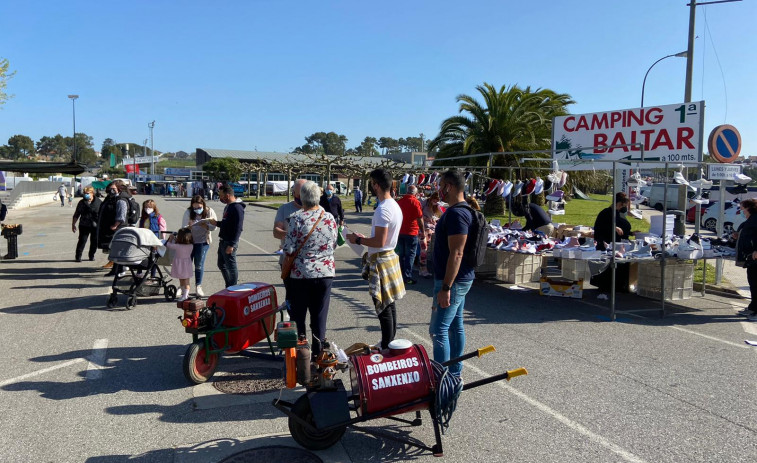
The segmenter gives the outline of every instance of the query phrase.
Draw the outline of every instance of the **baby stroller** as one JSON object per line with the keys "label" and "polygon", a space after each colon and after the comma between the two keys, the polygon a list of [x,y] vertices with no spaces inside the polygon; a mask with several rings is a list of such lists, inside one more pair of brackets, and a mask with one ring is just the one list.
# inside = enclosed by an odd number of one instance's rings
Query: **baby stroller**
{"label": "baby stroller", "polygon": [[[118,293],[127,295],[126,309],[132,309],[136,307],[138,297],[146,297],[159,295],[162,288],[164,296],[167,301],[175,300],[177,293],[176,285],[169,284],[172,280],[164,275],[159,265],[160,254],[157,249],[165,249],[159,240],[151,230],[131,227],[127,227],[118,230],[113,237],[110,245],[109,258],[115,264],[121,265],[128,269],[131,275],[132,281],[127,289],[123,289],[123,284],[119,289],[118,282],[123,278],[129,278],[129,276],[119,277],[118,273],[113,278],[112,291],[107,300],[107,308],[114,308],[118,302]],[[155,276],[150,276],[155,268]]]}

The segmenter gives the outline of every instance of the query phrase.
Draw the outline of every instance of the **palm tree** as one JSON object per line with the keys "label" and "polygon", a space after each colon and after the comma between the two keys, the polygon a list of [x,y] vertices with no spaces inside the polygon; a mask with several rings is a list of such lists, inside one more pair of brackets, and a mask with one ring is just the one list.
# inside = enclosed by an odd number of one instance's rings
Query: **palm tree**
{"label": "palm tree", "polygon": [[[532,90],[530,86],[523,89],[515,85],[509,87],[503,86],[498,90],[491,84],[485,83],[475,88],[483,99],[483,103],[468,95],[462,94],[457,97],[459,104],[459,115],[451,117],[443,121],[439,134],[428,145],[429,150],[437,149],[439,153],[436,159],[461,155],[478,153],[524,151],[547,149],[551,142],[552,118],[558,116],[567,114],[566,107],[574,102],[569,95],[557,93],[548,89],[540,89]],[[495,164],[510,166],[520,166],[518,159],[512,155],[505,155],[494,160]],[[473,158],[471,164],[484,166],[488,160],[484,158]]]}

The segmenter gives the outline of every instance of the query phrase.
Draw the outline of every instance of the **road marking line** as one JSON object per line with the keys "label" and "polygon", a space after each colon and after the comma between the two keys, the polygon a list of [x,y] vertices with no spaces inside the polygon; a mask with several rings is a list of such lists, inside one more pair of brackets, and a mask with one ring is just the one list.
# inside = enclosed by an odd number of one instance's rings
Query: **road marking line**
{"label": "road marking line", "polygon": [[108,343],[108,339],[97,339],[94,343],[91,356],[89,357],[89,361],[86,372],[86,380],[96,380],[102,378],[102,370],[105,365],[106,355]]}
{"label": "road marking line", "polygon": [[0,387],[4,387],[4,386],[18,382],[28,378],[34,377],[45,373],[59,369],[81,362],[86,360],[83,358],[78,358],[53,366],[49,367],[30,373],[13,378],[0,382]]}
{"label": "road marking line", "polygon": [[757,335],[757,324],[750,322],[746,321],[742,321],[740,322],[745,332],[746,332],[753,335]]}
{"label": "road marking line", "polygon": [[247,240],[240,237],[240,241],[243,241],[248,244],[252,246],[258,250],[266,254],[270,254],[272,256],[276,256],[277,260],[279,255],[275,255],[268,250],[266,250],[262,248]]}
{"label": "road marking line", "polygon": [[[646,461],[633,454],[607,439],[591,431],[585,427],[563,415],[545,404],[535,399],[507,384],[501,381],[493,383],[509,392],[530,405],[549,415],[558,421],[575,431],[589,438],[590,440],[615,453],[625,460],[634,463],[646,463]],[[476,367],[466,361],[464,363],[465,367],[473,371],[483,378],[489,377],[490,374]],[[419,339],[429,343],[431,341],[406,328],[401,329]]]}
{"label": "road marking line", "polygon": [[677,330],[692,334],[716,341],[736,347],[741,348],[750,348],[747,346],[718,338],[701,333],[676,326],[669,326],[668,328]]}

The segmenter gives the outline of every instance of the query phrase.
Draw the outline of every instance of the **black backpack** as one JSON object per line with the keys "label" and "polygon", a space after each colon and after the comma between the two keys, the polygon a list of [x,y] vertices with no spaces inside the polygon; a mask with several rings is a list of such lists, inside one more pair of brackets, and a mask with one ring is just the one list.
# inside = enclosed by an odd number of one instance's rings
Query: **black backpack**
{"label": "black backpack", "polygon": [[127,211],[127,223],[132,226],[137,224],[140,218],[141,214],[140,206],[138,202],[131,196],[125,197],[118,198],[126,200],[128,206]]}
{"label": "black backpack", "polygon": [[482,212],[474,209],[466,202],[462,202],[449,208],[459,207],[467,208],[471,212],[473,220],[466,241],[463,253],[463,261],[466,265],[475,269],[484,263],[488,239],[488,225],[485,217]]}

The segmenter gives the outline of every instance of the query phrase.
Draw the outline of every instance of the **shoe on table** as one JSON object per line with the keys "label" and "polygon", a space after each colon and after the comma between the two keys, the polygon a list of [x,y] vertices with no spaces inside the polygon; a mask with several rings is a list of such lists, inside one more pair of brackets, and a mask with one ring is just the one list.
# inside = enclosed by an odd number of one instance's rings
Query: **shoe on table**
{"label": "shoe on table", "polygon": [[205,295],[201,285],[197,285],[196,288],[196,295],[200,297],[204,297]]}

